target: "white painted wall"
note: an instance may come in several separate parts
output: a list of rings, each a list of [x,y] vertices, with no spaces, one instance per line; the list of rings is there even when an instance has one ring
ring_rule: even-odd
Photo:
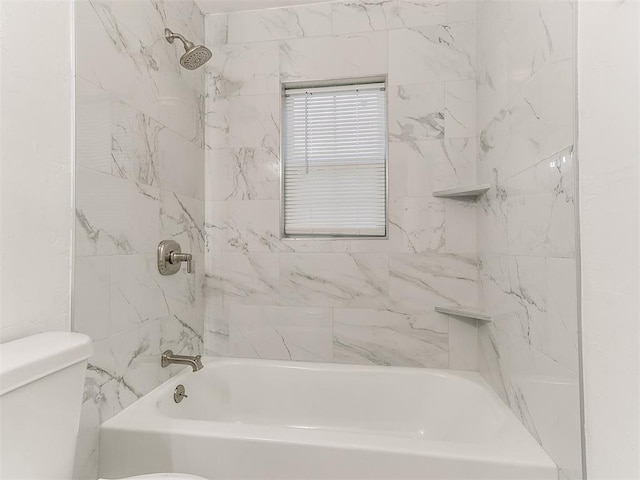
[[[578,17],[578,65],[580,193],[582,260],[582,306],[587,471],[588,479],[640,479],[640,444],[639,347],[640,333],[639,282],[640,210],[638,189],[639,185],[640,122],[638,117],[640,78],[640,4],[636,1],[580,1]]]
[[[0,6],[0,220],[0,343],[45,330],[68,330],[70,326],[70,306],[72,227],[73,103],[72,2],[67,0],[29,1],[1,0]]]

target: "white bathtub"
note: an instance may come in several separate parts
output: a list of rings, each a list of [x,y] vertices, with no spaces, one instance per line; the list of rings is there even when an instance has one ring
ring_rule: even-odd
[[[478,374],[440,370],[207,358],[204,369],[193,374],[188,368],[105,423],[101,431],[100,454],[101,476],[111,478],[153,472],[183,472],[215,479],[251,478],[258,479],[476,479],[558,479],[556,466]],[[177,384],[184,384],[188,398],[177,405],[172,398]]]

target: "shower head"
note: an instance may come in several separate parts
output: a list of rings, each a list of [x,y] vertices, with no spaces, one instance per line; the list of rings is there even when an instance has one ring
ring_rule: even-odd
[[[165,38],[169,43],[173,43],[174,39],[177,38],[182,41],[185,49],[185,52],[180,59],[180,64],[185,68],[189,70],[195,70],[211,59],[212,53],[209,49],[201,45],[196,45],[184,38],[181,34],[174,33],[166,27],[165,32]]]

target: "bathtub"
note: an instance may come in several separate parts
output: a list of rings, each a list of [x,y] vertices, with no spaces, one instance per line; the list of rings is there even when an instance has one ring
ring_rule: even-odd
[[[206,358],[204,369],[194,373],[186,369],[103,424],[100,435],[100,472],[102,477],[113,478],[152,472],[183,472],[214,479],[466,479],[558,479],[557,468],[537,443],[477,373],[441,370],[236,359]],[[184,385],[188,398],[176,404],[172,394],[178,384]]]

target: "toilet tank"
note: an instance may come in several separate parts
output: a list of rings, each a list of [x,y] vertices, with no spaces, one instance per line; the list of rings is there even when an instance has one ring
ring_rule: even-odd
[[[91,338],[81,334],[68,332],[47,332],[5,343],[0,345],[0,479],[68,479],[72,478],[76,439],[78,431],[83,388],[87,361],[92,352]]]

